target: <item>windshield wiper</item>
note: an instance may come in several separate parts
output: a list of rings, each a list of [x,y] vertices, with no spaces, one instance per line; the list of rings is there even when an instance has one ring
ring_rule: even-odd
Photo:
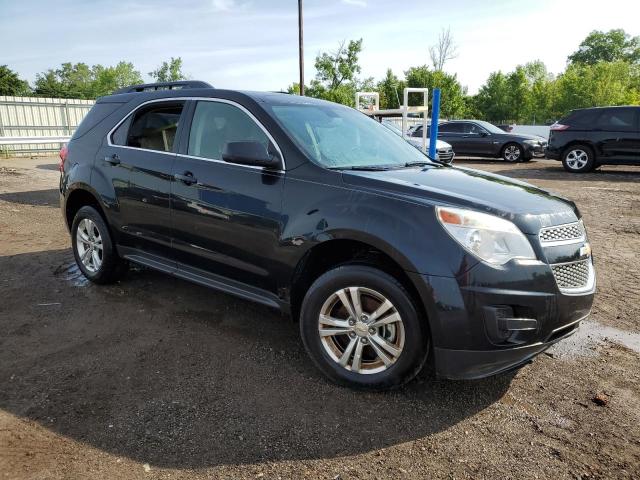
[[[423,166],[431,165],[434,165],[435,162],[431,160],[427,161],[421,160],[422,161],[417,161],[407,162],[403,165],[406,167]]]
[[[359,166],[352,166],[332,167],[328,167],[329,169],[334,170],[346,170],[369,171],[385,171],[390,169],[390,166],[374,165],[363,165]]]

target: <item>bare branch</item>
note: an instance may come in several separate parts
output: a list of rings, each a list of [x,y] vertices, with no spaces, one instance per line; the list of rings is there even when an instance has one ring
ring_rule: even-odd
[[[447,61],[458,57],[457,48],[455,44],[449,28],[442,30],[439,36],[437,44],[429,47],[429,53],[434,70],[438,71],[442,71],[444,66]]]

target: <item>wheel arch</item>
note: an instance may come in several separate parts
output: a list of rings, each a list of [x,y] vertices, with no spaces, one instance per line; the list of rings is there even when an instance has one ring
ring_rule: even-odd
[[[427,313],[422,299],[416,287],[407,272],[412,270],[406,258],[400,259],[378,242],[369,239],[341,236],[336,236],[311,247],[298,262],[291,279],[290,294],[291,314],[294,320],[298,319],[303,299],[311,284],[322,274],[340,265],[353,264],[367,265],[377,268],[394,277],[399,281],[411,296],[419,315],[427,320],[427,326],[429,330]]]
[[[71,229],[75,216],[79,209],[85,206],[91,206],[95,208],[104,220],[109,229],[110,225],[104,206],[99,199],[99,195],[88,186],[86,185],[82,185],[76,187],[67,194],[64,206],[65,209],[64,214],[68,229]]]
[[[592,141],[588,140],[574,139],[567,143],[562,150],[561,157],[561,161],[569,150],[577,145],[583,145],[590,148],[594,156],[594,161],[597,161],[599,155],[596,146]]]

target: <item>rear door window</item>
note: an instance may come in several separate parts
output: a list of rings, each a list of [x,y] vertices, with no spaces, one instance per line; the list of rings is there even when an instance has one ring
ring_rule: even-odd
[[[113,144],[136,148],[166,152],[173,152],[174,141],[184,105],[184,102],[159,102],[141,108],[121,124],[113,133],[111,139]]]
[[[447,123],[439,126],[439,131],[443,133],[462,133],[463,131],[463,124],[459,123]]]
[[[631,108],[613,108],[603,110],[595,124],[595,128],[599,130],[610,131],[635,131],[636,127],[635,110]]]

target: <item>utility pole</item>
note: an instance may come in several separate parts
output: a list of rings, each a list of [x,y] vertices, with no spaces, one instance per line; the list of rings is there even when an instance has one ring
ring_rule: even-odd
[[[304,90],[304,71],[303,38],[303,0],[298,0],[298,16],[299,38],[299,85],[300,95],[303,96],[305,95]]]

